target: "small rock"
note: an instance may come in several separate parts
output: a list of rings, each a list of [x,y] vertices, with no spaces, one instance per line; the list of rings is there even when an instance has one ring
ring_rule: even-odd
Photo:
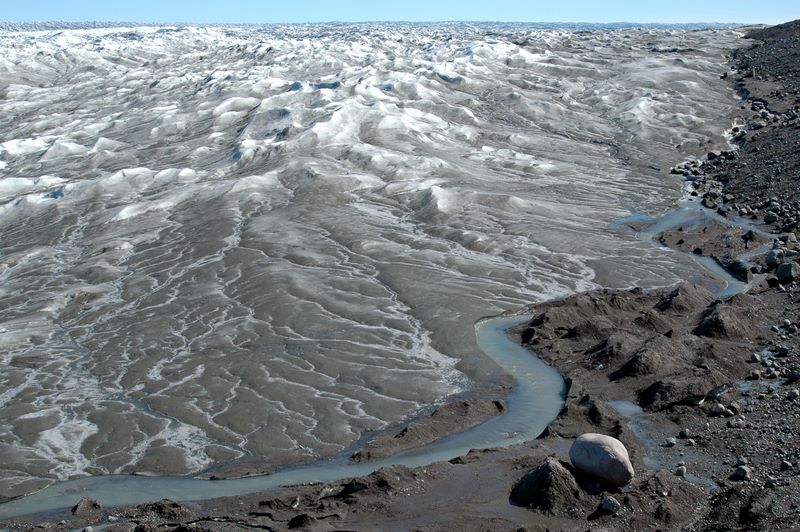
[[[732,480],[743,481],[747,481],[751,480],[752,476],[752,471],[748,466],[744,465],[739,465],[734,471],[731,477]]]
[[[783,261],[784,257],[784,253],[781,248],[777,248],[768,252],[765,259],[766,265],[771,268],[775,268]]]
[[[683,439],[688,439],[690,435],[690,433],[687,428],[686,430],[684,427],[679,433],[678,438]]]
[[[675,471],[675,475],[679,477],[685,477],[687,473],[687,469],[685,465],[682,465],[677,467]]]
[[[766,482],[766,487],[771,488],[772,488],[776,487],[778,483],[776,478],[772,477],[773,476],[768,476]]]
[[[797,398],[800,393],[797,388],[793,388],[788,391],[786,398],[789,400],[793,400]]]
[[[83,532],[93,532],[93,527],[89,526],[83,528]]]
[[[677,442],[676,438],[672,437],[667,437],[669,438],[666,438],[663,444],[664,447],[670,448],[675,446]]]
[[[780,465],[780,470],[785,471],[791,469],[793,465],[790,461],[786,460],[783,460]]]
[[[614,497],[609,495],[605,495],[602,500],[601,506],[602,510],[612,515],[618,513],[622,508],[621,503]]]
[[[762,357],[757,353],[752,353],[750,358],[750,362],[755,363],[759,363],[762,361]]]
[[[713,403],[715,404],[712,404],[709,410],[710,414],[715,415],[722,415],[725,413],[726,409],[722,404],[718,403]]]
[[[690,437],[687,441],[686,445],[689,446],[695,446],[696,444],[695,440],[691,438]]]
[[[740,466],[747,465],[748,463],[748,459],[744,457],[738,457],[736,462],[735,464],[736,466]]]

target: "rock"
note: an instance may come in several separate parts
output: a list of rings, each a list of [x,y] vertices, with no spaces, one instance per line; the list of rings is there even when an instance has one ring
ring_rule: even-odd
[[[549,456],[546,461],[522,477],[513,488],[509,498],[512,504],[551,513],[558,513],[574,506],[576,501],[581,501],[584,497],[583,492],[578,486],[573,474],[556,459]]]
[[[791,469],[793,465],[790,461],[786,460],[783,460],[780,465],[780,470],[785,471]]]
[[[571,462],[577,469],[601,478],[613,486],[624,486],[632,480],[634,472],[627,450],[621,441],[609,436],[595,433],[585,433],[575,440],[570,449],[569,454]]]
[[[786,398],[788,400],[793,400],[797,398],[800,393],[797,388],[793,388],[788,391]]]
[[[93,532],[93,527],[89,526],[83,528],[83,532]]]
[[[601,505],[601,509],[605,512],[613,515],[619,512],[622,508],[621,503],[614,497],[609,495],[605,495],[602,500]]]
[[[718,403],[713,403],[709,409],[709,413],[713,415],[722,415],[724,414],[726,409],[722,404]]]
[[[90,521],[95,521],[99,519],[102,511],[102,506],[98,501],[88,498],[82,498],[71,510],[72,515],[81,520]]]
[[[770,224],[775,223],[778,219],[778,217],[774,214],[775,213],[769,212],[765,214],[764,219],[764,223],[766,224]]]
[[[778,248],[772,250],[768,252],[765,259],[766,265],[770,268],[774,268],[778,266],[782,262],[784,258],[784,253],[782,249]]]
[[[678,438],[683,439],[689,439],[690,435],[690,433],[688,429],[681,429],[678,435]]]
[[[733,276],[744,282],[749,283],[753,281],[753,273],[750,269],[750,267],[745,261],[737,259],[724,266]]]
[[[752,474],[751,470],[748,466],[744,465],[738,465],[731,476],[731,480],[743,481],[747,481],[751,480]]]
[[[800,278],[800,265],[793,261],[791,262],[782,263],[777,266],[776,273],[778,280],[778,282],[784,285],[792,283],[796,279]]]
[[[677,467],[675,471],[675,475],[681,477],[685,477],[687,473],[687,469],[686,466],[682,465]]]
[[[670,448],[675,446],[677,442],[676,438],[672,437],[667,437],[669,438],[666,438],[663,444],[664,447]]]

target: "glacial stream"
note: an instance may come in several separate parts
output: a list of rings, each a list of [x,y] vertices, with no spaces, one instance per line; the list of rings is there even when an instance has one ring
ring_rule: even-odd
[[[398,454],[389,458],[364,464],[349,465],[347,455],[301,467],[287,469],[270,475],[226,480],[211,481],[188,477],[151,477],[124,475],[97,476],[59,482],[37,493],[0,505],[0,519],[70,506],[83,497],[95,498],[105,506],[127,505],[165,498],[182,501],[234,495],[259,491],[282,486],[313,482],[325,482],[368,474],[384,466],[398,464],[413,467],[420,466],[466,454],[470,449],[512,445],[536,438],[555,417],[563,406],[565,383],[558,372],[508,337],[505,330],[526,321],[527,317],[510,316],[485,319],[476,324],[475,331],[480,348],[505,371],[515,377],[516,385],[507,398],[507,408],[505,413],[469,430],[446,437],[430,445]]]
[[[349,464],[347,454],[301,467],[290,468],[268,475],[216,481],[203,480],[191,477],[114,475],[96,476],[59,482],[39,492],[0,505],[0,519],[64,508],[74,504],[82,497],[97,499],[106,507],[135,504],[165,498],[180,501],[199,500],[261,491],[282,486],[332,481],[366,475],[388,465],[422,466],[466,454],[469,450],[507,446],[534,439],[554,420],[563,406],[566,390],[564,381],[558,372],[508,336],[507,330],[528,320],[530,316],[510,315],[480,320],[475,326],[476,343],[486,355],[515,379],[515,386],[507,398],[506,412],[475,427],[412,450],[402,452],[388,458],[363,464]],[[658,217],[650,218],[646,229],[637,233],[637,237],[655,243],[654,238],[659,232],[711,219],[730,226],[764,233],[760,228],[741,218],[725,218],[701,206],[699,202],[683,199],[676,208]],[[720,280],[721,288],[715,291],[720,297],[745,291],[748,285],[734,278],[711,259],[693,256],[699,268]],[[749,255],[766,250],[759,249]]]

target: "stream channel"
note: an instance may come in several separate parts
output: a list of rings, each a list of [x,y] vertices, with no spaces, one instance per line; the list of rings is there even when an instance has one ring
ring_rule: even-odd
[[[506,334],[508,329],[529,320],[530,316],[504,315],[480,320],[475,326],[476,341],[484,353],[515,378],[515,386],[506,399],[507,407],[505,413],[468,430],[448,436],[433,443],[380,460],[361,464],[349,464],[349,451],[329,460],[319,461],[305,466],[283,469],[268,475],[213,481],[184,476],[153,477],[126,475],[93,476],[58,482],[36,493],[0,504],[0,519],[70,507],[83,497],[96,499],[106,507],[129,505],[166,498],[178,501],[189,501],[251,493],[283,486],[332,481],[366,475],[388,465],[422,466],[464,455],[472,449],[508,446],[535,439],[556,417],[563,406],[566,392],[565,383],[558,371],[541,360]],[[614,224],[617,228],[632,223],[647,223],[647,228],[637,233],[637,238],[651,240],[657,245],[655,238],[660,232],[683,225],[688,226],[710,220],[764,234],[759,228],[740,218],[725,218],[702,206],[696,201],[685,199],[675,209],[655,218],[635,214]],[[748,285],[734,278],[710,258],[690,255],[703,270],[722,280],[721,289],[714,291],[720,296],[726,296],[746,290]],[[768,251],[770,245],[748,253],[743,259]]]

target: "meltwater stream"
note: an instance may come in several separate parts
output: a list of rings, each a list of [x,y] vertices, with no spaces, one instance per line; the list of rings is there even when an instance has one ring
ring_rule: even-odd
[[[197,500],[255,492],[277,487],[315,482],[328,482],[368,474],[382,467],[395,464],[416,467],[466,454],[469,450],[512,445],[536,438],[557,415],[563,406],[567,387],[559,372],[535,356],[526,348],[509,337],[507,330],[529,320],[528,316],[510,315],[483,319],[475,325],[476,341],[482,352],[514,378],[514,388],[507,398],[507,409],[503,414],[468,430],[444,438],[433,443],[380,460],[361,464],[350,464],[346,455],[306,466],[281,470],[271,475],[212,481],[188,477],[149,477],[122,475],[89,477],[57,483],[39,492],[0,505],[0,519],[64,508],[84,497],[96,499],[107,507],[133,504],[163,498],[181,501]],[[760,228],[743,219],[722,217],[689,199],[683,199],[676,208],[656,217],[649,217],[647,228],[637,233],[637,237],[655,245],[654,238],[660,232],[709,220],[743,229],[763,232]],[[719,280],[722,285],[715,292],[722,297],[745,291],[748,285],[733,277],[712,260],[692,256],[698,267]],[[760,248],[747,254],[752,255],[765,251]]]
[[[347,456],[302,467],[279,471],[271,475],[214,481],[185,477],[151,477],[116,475],[89,477],[57,483],[35,494],[0,505],[0,519],[61,508],[71,505],[84,496],[98,500],[105,506],[127,505],[163,498],[184,501],[249,493],[276,487],[311,482],[324,482],[368,474],[386,465],[397,464],[416,467],[466,454],[470,449],[512,445],[536,438],[555,417],[563,406],[565,384],[559,373],[505,334],[507,329],[526,321],[527,317],[509,316],[481,320],[475,327],[478,344],[484,353],[515,378],[515,386],[507,399],[507,409],[503,414],[467,431],[453,435],[421,448],[401,453],[386,459],[362,464],[347,464]]]

